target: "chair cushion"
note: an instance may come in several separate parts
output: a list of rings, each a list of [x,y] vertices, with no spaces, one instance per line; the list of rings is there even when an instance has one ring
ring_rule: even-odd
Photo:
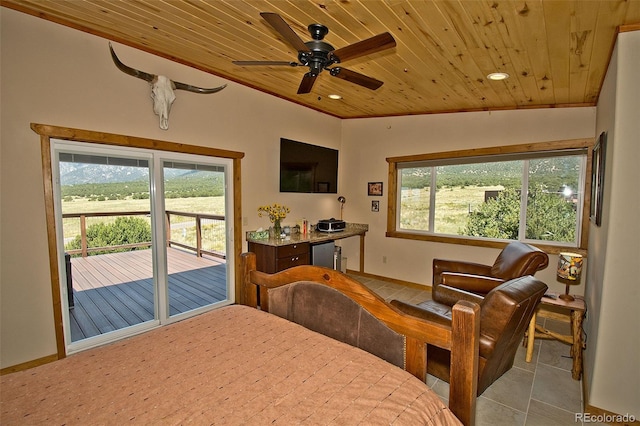
[[[448,319],[449,326],[451,321],[452,315],[452,308],[449,306],[432,300],[428,300],[417,305],[425,310],[432,312],[441,317]]]
[[[504,280],[499,278],[461,273],[449,272],[443,272],[441,276],[441,284],[444,285],[481,295],[484,295],[488,293],[493,289],[504,282]],[[452,303],[455,304],[456,300]]]
[[[422,303],[419,305],[415,305],[396,300],[392,300],[390,304],[405,313],[413,316],[440,324],[450,326],[452,321],[452,315],[451,308],[447,306],[430,300]]]

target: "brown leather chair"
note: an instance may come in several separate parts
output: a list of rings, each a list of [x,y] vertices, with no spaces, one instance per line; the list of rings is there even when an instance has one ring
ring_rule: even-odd
[[[549,262],[548,255],[540,249],[525,243],[515,241],[509,243],[500,253],[493,265],[487,265],[462,261],[437,259],[433,259],[433,275],[432,298],[447,304],[454,305],[455,301],[440,299],[439,288],[444,276],[447,275],[447,285],[480,295],[485,295],[492,289],[508,280],[528,275],[533,275],[538,271],[546,268]]]
[[[443,277],[444,281],[442,285],[455,300],[467,300],[480,304],[480,319],[478,397],[490,385],[513,366],[515,355],[534,312],[541,298],[547,290],[546,284],[529,275],[510,280],[494,288],[484,297],[447,286],[447,276]],[[451,306],[431,300],[415,305],[393,300],[391,304],[408,314],[451,326]],[[427,372],[448,382],[450,365],[450,351],[428,344],[427,353]]]

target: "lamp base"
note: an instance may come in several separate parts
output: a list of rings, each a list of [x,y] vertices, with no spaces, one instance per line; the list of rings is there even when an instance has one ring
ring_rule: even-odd
[[[561,300],[568,301],[574,301],[575,299],[574,297],[569,294],[570,289],[570,285],[566,283],[566,287],[565,294],[561,294],[558,296]]]
[[[563,300],[566,301],[574,301],[575,299],[574,297],[568,294],[560,294],[558,297]]]

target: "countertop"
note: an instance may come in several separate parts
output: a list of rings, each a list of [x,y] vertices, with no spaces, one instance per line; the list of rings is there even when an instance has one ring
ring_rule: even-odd
[[[275,238],[257,239],[249,238],[249,232],[246,238],[248,242],[272,246],[281,246],[307,242],[311,244],[316,244],[328,241],[332,241],[359,235],[363,236],[368,230],[368,224],[347,223],[344,230],[336,232],[322,232],[316,231],[305,234],[300,233],[291,235],[284,238]]]

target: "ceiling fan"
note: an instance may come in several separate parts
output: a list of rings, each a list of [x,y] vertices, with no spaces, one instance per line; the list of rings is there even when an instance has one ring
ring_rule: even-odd
[[[375,36],[338,49],[322,40],[329,31],[327,27],[321,24],[312,24],[308,26],[308,30],[313,40],[305,42],[296,34],[280,15],[263,11],[260,15],[292,46],[298,51],[298,62],[282,61],[233,61],[234,65],[247,66],[259,65],[276,66],[281,65],[294,67],[301,66],[306,66],[310,69],[304,76],[296,93],[300,94],[310,93],[317,77],[323,70],[327,70],[332,76],[354,83],[369,89],[375,90],[382,86],[383,82],[368,76],[337,66],[330,68],[333,64],[338,64],[351,59],[388,49],[396,46],[395,40],[391,34],[387,32]]]

